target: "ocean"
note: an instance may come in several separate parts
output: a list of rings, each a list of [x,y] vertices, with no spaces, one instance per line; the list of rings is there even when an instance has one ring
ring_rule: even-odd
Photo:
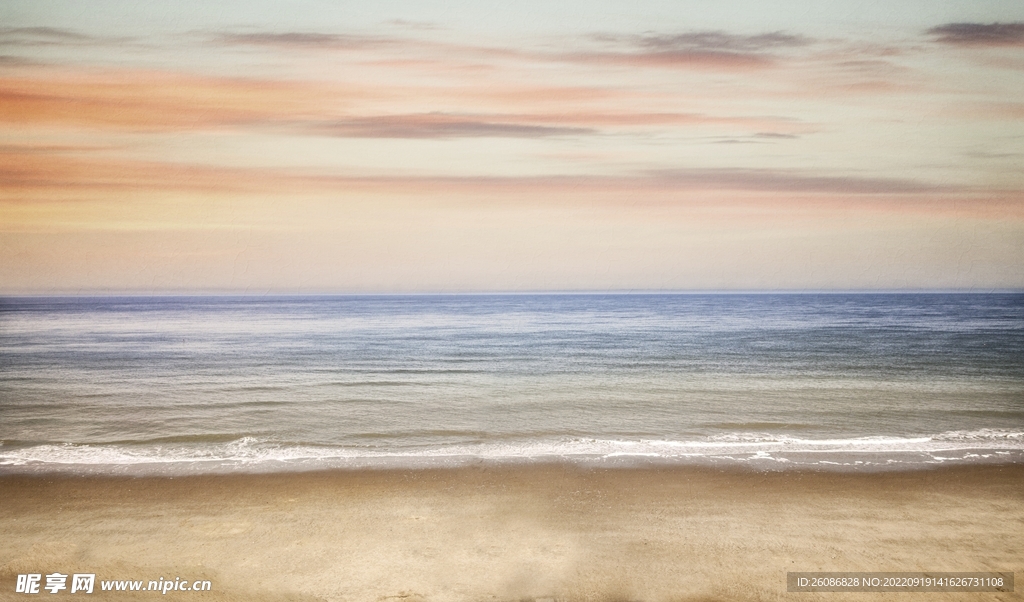
[[[449,466],[483,463],[559,461],[588,465],[687,464],[745,466],[758,470],[904,470],[951,464],[1024,462],[1024,294],[511,294],[507,295],[102,297],[2,298],[0,306],[0,473],[180,474],[217,472]]]

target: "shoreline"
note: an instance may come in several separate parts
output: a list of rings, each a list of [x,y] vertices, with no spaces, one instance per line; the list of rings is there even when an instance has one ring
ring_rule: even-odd
[[[98,579],[208,579],[213,584],[210,592],[169,592],[180,600],[199,595],[204,600],[390,600],[417,602],[452,600],[780,600],[789,598],[843,600],[919,599],[913,594],[786,594],[786,571],[1024,571],[1024,464],[959,466],[900,472],[764,471],[686,466],[592,468],[562,464],[466,467],[144,477],[132,476],[0,475],[0,528],[6,543],[0,551],[0,599],[21,599],[13,590],[17,573],[94,572]],[[929,600],[1022,600],[1016,593],[934,593]],[[97,599],[126,599],[126,592],[95,592]]]
[[[802,471],[875,472],[929,470],[943,467],[1024,464],[1024,449],[1019,431],[989,429],[968,433],[957,431],[910,437],[858,437],[835,439],[799,439],[784,435],[743,440],[635,440],[589,439],[444,446],[424,450],[363,453],[343,446],[283,445],[246,436],[207,447],[121,446],[114,444],[78,444],[0,445],[0,476],[18,474],[122,474],[136,476],[181,476],[211,474],[264,474],[342,470],[406,470],[455,469],[479,465],[523,467],[552,464],[566,464],[595,469],[612,468],[640,469],[668,467],[691,467],[729,470],[734,467],[759,471]]]
[[[227,460],[80,464],[41,463],[0,465],[0,480],[19,477],[105,479],[176,479],[238,477],[271,477],[293,475],[338,475],[359,473],[434,472],[442,473],[474,470],[509,471],[555,469],[586,472],[623,471],[655,472],[672,471],[703,473],[772,474],[872,475],[967,471],[1019,467],[1024,471],[1024,450],[981,450],[989,452],[1005,452],[1000,457],[979,459],[949,458],[942,462],[925,462],[893,461],[892,457],[870,452],[843,456],[846,460],[881,456],[889,462],[837,462],[797,463],[785,458],[753,456],[749,458],[721,457],[688,458],[631,456],[611,457],[559,457],[501,458],[466,456],[431,456],[347,458],[337,463],[320,459],[309,461],[264,460],[259,462],[236,462]],[[959,450],[973,452],[978,449]]]

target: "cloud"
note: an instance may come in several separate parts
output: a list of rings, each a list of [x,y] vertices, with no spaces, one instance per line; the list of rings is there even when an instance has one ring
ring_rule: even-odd
[[[778,32],[747,36],[718,31],[700,31],[675,34],[647,34],[636,36],[623,36],[603,34],[592,36],[593,40],[619,47],[613,51],[577,53],[573,55],[580,60],[630,64],[646,66],[712,68],[748,68],[765,67],[774,63],[776,57],[769,51],[806,45],[812,42],[810,38]]]
[[[654,180],[665,186],[711,189],[798,193],[809,192],[843,194],[904,194],[956,192],[960,189],[906,179],[816,175],[795,171],[781,170],[720,168],[716,169],[684,169],[656,170],[648,173]]]
[[[75,42],[88,42],[96,39],[90,36],[69,30],[49,27],[24,27],[20,28],[0,28],[0,43],[5,44],[15,43],[22,44],[45,44]]]
[[[64,191],[163,190],[182,190],[252,192],[269,187],[284,191],[290,182],[294,184],[294,177],[283,181],[280,175],[257,170],[223,168],[199,165],[189,165],[92,158],[80,158],[79,154],[60,151],[6,147],[0,153],[0,186],[9,190]]]
[[[949,104],[940,114],[944,117],[956,117],[961,118],[966,117],[978,120],[1014,121],[1018,122],[1024,119],[1024,102],[966,102]]]
[[[452,138],[475,137],[539,137],[592,134],[597,132],[591,128],[550,126],[525,123],[506,122],[442,113],[429,113],[367,117],[341,120],[313,125],[309,130],[324,135],[358,138]]]
[[[34,60],[22,57],[10,55],[0,55],[0,66],[22,66],[39,65],[40,63]]]
[[[754,117],[730,117],[681,113],[626,113],[554,112],[471,114],[432,112],[428,113],[363,116],[331,120],[290,123],[285,125],[301,133],[352,138],[404,138],[408,139],[489,137],[530,138],[589,135],[632,128],[717,125],[726,125],[745,128],[772,127],[791,128],[794,124],[783,124],[781,119]],[[794,134],[767,132],[753,135],[759,138],[797,138]]]
[[[642,35],[635,39],[638,46],[664,51],[746,52],[760,52],[772,49],[808,45],[811,40],[802,36],[774,32],[750,36],[737,35],[718,31],[704,31],[669,35]]]
[[[358,49],[393,42],[389,39],[380,37],[345,34],[336,34],[312,32],[255,32],[251,33],[223,33],[215,36],[215,40],[221,43],[232,45],[267,46],[271,47],[321,49]]]
[[[797,135],[784,133],[772,132],[759,132],[753,135],[757,138],[776,139],[796,139],[800,137]]]
[[[699,51],[656,51],[652,52],[626,52],[580,53],[564,55],[563,58],[577,62],[613,64],[636,67],[655,67],[709,69],[739,69],[768,67],[774,62],[770,57],[746,53]]]
[[[443,29],[440,25],[429,21],[420,21],[401,19],[392,19],[385,21],[385,24],[396,27],[413,30],[427,31],[431,31]]]
[[[0,185],[10,190],[190,190],[252,192],[277,191],[284,194],[300,191],[362,191],[425,194],[472,193],[505,194],[515,197],[550,194],[553,201],[566,195],[607,193],[628,195],[637,192],[733,191],[774,195],[812,193],[840,198],[864,195],[937,195],[973,192],[962,187],[934,184],[909,179],[881,178],[820,174],[789,170],[719,168],[686,168],[643,171],[618,175],[470,176],[412,176],[399,173],[387,175],[359,176],[288,169],[242,168],[207,165],[108,159],[63,149],[34,150],[21,147],[0,148]]]
[[[772,65],[778,58],[777,51],[805,46],[813,42],[812,38],[781,32],[772,32],[754,35],[741,35],[718,31],[701,31],[672,34],[647,34],[635,35],[597,34],[589,36],[590,46],[566,48],[560,51],[488,46],[424,40],[398,35],[392,37],[305,31],[257,32],[224,32],[213,37],[217,43],[283,49],[341,49],[354,50],[371,48],[390,47],[401,51],[400,60],[408,62],[411,55],[446,56],[449,63],[454,56],[466,60],[485,58],[522,61],[530,63],[558,62],[708,69],[748,69]],[[423,29],[425,24],[414,24],[401,20],[388,23],[407,29]]]
[[[333,85],[301,80],[261,80],[225,77],[207,77],[141,70],[97,72],[78,72],[49,69],[31,78],[28,73],[0,78],[0,123],[46,123],[146,131],[189,131],[232,128],[270,128],[279,133],[357,138],[434,139],[486,137],[525,138],[590,135],[605,132],[721,126],[738,135],[756,132],[776,132],[772,137],[790,136],[806,129],[798,121],[776,116],[713,115],[704,113],[582,110],[581,102],[601,97],[602,89],[586,87],[491,86],[453,91],[423,87],[414,97],[429,99],[415,104],[428,107],[428,111],[400,110],[411,95],[408,87]],[[614,103],[641,106],[644,98],[621,91],[606,92]],[[367,113],[359,110],[385,104],[398,108],[393,114]],[[444,106],[475,106],[481,110],[443,110]],[[503,106],[520,110],[512,112],[500,111]]]
[[[41,77],[0,77],[0,123],[56,123],[153,131],[176,129],[191,130],[215,127],[238,127],[280,122],[297,113],[309,114],[330,101],[337,103],[350,99],[356,92],[304,82],[207,77],[143,71],[99,72],[76,73],[50,70]]]
[[[19,28],[0,28],[0,47],[80,46],[85,45],[92,45],[108,43],[117,44],[131,40],[131,38],[121,37],[100,37],[88,35],[67,29],[48,27],[21,27]]]
[[[794,134],[775,132],[759,132],[745,136],[735,136],[717,139],[712,141],[713,144],[770,144],[774,141],[798,139],[802,136]]]
[[[1007,23],[996,23],[991,24],[973,23],[952,23],[931,28],[925,32],[935,37],[937,42],[948,44],[966,46],[1024,46],[1024,23],[1019,22]]]

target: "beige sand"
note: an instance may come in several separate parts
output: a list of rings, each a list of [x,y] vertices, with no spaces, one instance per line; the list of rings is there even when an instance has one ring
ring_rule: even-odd
[[[781,600],[1022,600],[1023,582],[1014,593],[941,594],[785,593],[786,571],[1014,571],[1024,576],[1024,465],[879,474],[763,473],[688,468],[591,470],[559,466],[162,478],[104,478],[2,477],[0,485],[0,599],[79,599],[69,594],[29,596],[12,593],[18,572],[92,572],[100,579],[211,579],[213,592],[74,594],[87,600],[323,600],[415,602],[421,600]]]

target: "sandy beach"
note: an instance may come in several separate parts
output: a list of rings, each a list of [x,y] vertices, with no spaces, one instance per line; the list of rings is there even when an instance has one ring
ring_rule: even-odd
[[[812,472],[767,473],[693,468],[593,469],[557,465],[424,470],[359,471],[162,478],[18,476],[0,477],[0,585],[1,599],[26,599],[13,591],[18,573],[96,573],[97,587],[90,599],[149,599],[157,592],[99,592],[99,579],[176,579],[212,581],[210,592],[168,592],[169,598],[216,600],[392,600],[408,602],[458,600],[862,600],[1021,600],[1020,586],[1015,593],[786,593],[786,571],[1011,571],[1024,572],[1024,466],[1010,465],[867,474]]]

